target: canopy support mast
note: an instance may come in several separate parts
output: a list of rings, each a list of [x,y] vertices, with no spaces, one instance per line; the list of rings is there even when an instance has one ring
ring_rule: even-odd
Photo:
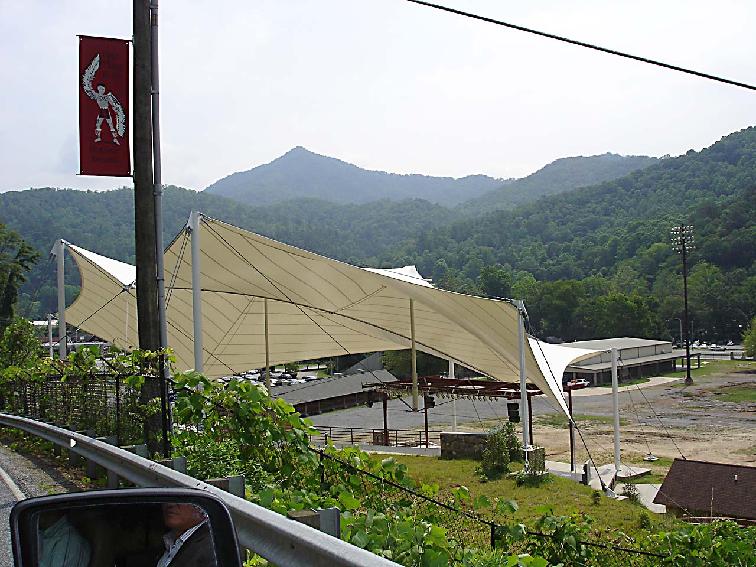
[[[416,358],[415,322],[414,313],[414,303],[413,299],[410,299],[410,315],[411,337],[411,366],[412,388],[412,407],[413,411],[419,411],[419,397],[418,382]]]
[[[200,235],[201,213],[197,211],[192,211],[189,220],[189,227],[191,235],[192,279],[193,334],[194,358],[194,367],[197,372],[204,373],[203,355],[202,314],[201,273],[201,258]]]
[[[52,314],[47,314],[47,330],[48,340],[49,356],[51,360],[54,359],[53,333],[52,330]]]
[[[525,358],[525,342],[524,319],[524,301],[520,300],[515,300],[515,305],[518,311],[518,331],[519,353],[519,368],[520,390],[520,410],[522,429],[523,449],[529,449],[531,445],[530,440],[530,425],[528,420],[529,410],[529,401],[527,393]]]
[[[64,258],[65,242],[63,239],[58,239],[54,245],[53,252],[55,254],[57,263],[57,292],[58,314],[59,358],[64,361],[67,357],[67,340],[65,310],[65,284],[64,280],[65,272],[65,262]]]
[[[453,431],[456,432],[457,430],[457,415],[456,400],[456,396],[452,397],[453,421]],[[455,365],[454,361],[450,359],[449,362],[448,379],[455,379]]]
[[[614,428],[614,463],[616,475],[620,472],[621,463],[620,460],[620,423],[619,414],[618,391],[618,352],[616,348],[611,348],[611,360],[612,364],[611,368],[612,384],[612,400]]]
[[[265,352],[265,385],[270,395],[271,382],[270,373],[269,340],[269,324],[268,303],[268,299],[264,298],[264,318]]]

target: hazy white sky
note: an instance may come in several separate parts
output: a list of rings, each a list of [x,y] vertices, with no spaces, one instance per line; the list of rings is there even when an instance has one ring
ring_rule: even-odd
[[[563,44],[395,0],[161,0],[160,52],[164,182],[200,190],[225,175],[268,162],[296,145],[371,169],[455,176],[483,173],[499,177],[521,177],[560,157],[604,153],[673,155],[708,146],[724,135],[756,123],[756,93]],[[101,189],[121,186],[129,179],[78,177],[77,108],[77,34],[131,38],[131,0],[0,0],[0,190],[47,186]],[[587,1],[442,0],[446,5],[749,83],[756,84],[756,4],[753,0],[705,2],[685,0]]]

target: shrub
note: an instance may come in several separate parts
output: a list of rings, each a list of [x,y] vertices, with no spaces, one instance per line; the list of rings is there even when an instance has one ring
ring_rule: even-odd
[[[14,319],[5,329],[0,338],[0,368],[17,367],[27,367],[32,365],[40,359],[41,353],[41,348],[40,343],[36,336],[33,325],[25,319],[19,317]]]
[[[550,482],[553,480],[552,474],[546,473],[542,473],[528,472],[524,470],[520,470],[516,475],[515,479],[517,486],[537,487]]]
[[[652,528],[652,524],[650,516],[644,509],[639,515],[638,521],[640,529],[649,530]]]
[[[500,427],[490,430],[481,457],[481,462],[476,471],[478,474],[487,479],[496,479],[509,472],[509,465],[511,461],[514,453],[519,453],[520,447],[514,428],[513,424],[508,422]]]
[[[628,500],[634,504],[640,504],[640,496],[636,485],[632,483],[626,483],[623,487],[622,495],[626,497]]]
[[[600,490],[594,490],[591,495],[591,498],[594,505],[599,505],[601,501],[602,493]]]

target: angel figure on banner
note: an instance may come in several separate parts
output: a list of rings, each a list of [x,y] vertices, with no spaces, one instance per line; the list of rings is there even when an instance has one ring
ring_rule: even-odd
[[[95,127],[95,142],[100,142],[101,138],[102,122],[106,122],[110,130],[114,144],[121,145],[117,138],[125,136],[125,114],[122,106],[118,100],[112,92],[107,92],[104,84],[98,84],[95,91],[92,86],[93,81],[100,64],[100,55],[97,54],[87,68],[82,77],[82,86],[84,91],[88,97],[95,101],[99,109]],[[114,127],[113,118],[110,108],[114,111],[116,120]]]

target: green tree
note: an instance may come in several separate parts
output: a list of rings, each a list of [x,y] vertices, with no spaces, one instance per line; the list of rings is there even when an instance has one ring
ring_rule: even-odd
[[[745,351],[746,355],[752,357],[756,356],[756,316],[751,321],[743,336],[743,344]]]
[[[478,284],[483,292],[486,296],[503,298],[511,297],[512,287],[512,278],[511,273],[502,266],[498,264],[491,266],[486,266],[481,269],[478,278]]]
[[[41,347],[33,326],[30,322],[22,318],[15,318],[4,330],[0,342],[0,368],[17,367],[26,367],[30,366],[40,359],[40,355]]]
[[[385,368],[394,375],[400,378],[411,376],[411,350],[398,350],[396,351],[385,351],[382,357],[382,362]],[[448,366],[448,362],[431,355],[418,351],[416,363],[418,376],[424,376],[437,375],[447,370]]]
[[[26,280],[26,273],[38,259],[39,253],[21,238],[19,234],[7,228],[4,224],[0,224],[0,332],[12,321],[20,287]]]
[[[689,295],[689,302],[692,307],[693,317],[696,322],[695,327],[702,331],[703,336],[718,337],[722,335],[718,330],[725,326],[725,321],[733,319],[729,313],[726,281],[721,269],[707,262],[701,262],[692,268],[688,279]],[[694,331],[694,337],[698,334]]]
[[[622,336],[641,337],[647,338],[656,337],[662,332],[659,318],[644,297],[636,293],[628,294],[617,292],[612,292],[601,297],[588,299],[582,302],[576,313],[576,319],[580,321],[580,326],[590,332],[593,338],[606,338]]]

